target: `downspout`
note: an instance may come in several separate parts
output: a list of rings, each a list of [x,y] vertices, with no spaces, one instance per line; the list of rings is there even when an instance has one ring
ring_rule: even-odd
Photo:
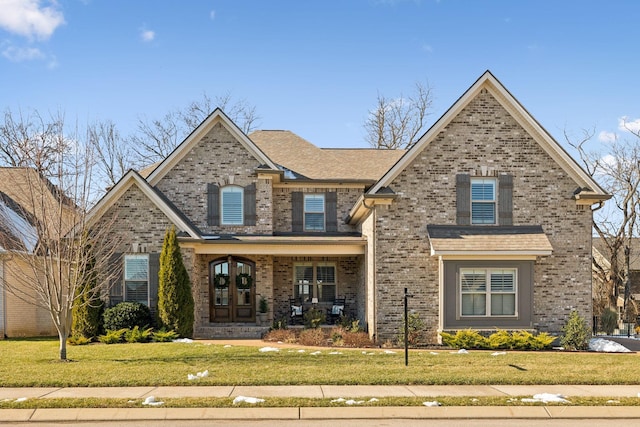
[[[4,283],[5,283],[4,266],[4,258],[0,256],[0,339],[6,338],[6,293]]]

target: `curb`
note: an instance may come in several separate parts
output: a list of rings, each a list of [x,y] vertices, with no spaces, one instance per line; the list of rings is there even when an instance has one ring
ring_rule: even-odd
[[[75,408],[53,409],[0,409],[0,422],[57,422],[92,421],[190,420],[312,420],[345,419],[594,419],[598,418],[619,419],[640,419],[640,407],[593,407],[532,406],[518,407],[495,406],[489,407],[391,407],[293,407],[273,408]]]

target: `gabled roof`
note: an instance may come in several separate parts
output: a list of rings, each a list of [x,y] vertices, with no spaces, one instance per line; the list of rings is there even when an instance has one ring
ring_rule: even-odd
[[[218,123],[222,124],[261,164],[265,165],[274,170],[278,170],[277,166],[256,145],[253,141],[246,136],[220,108],[216,108],[183,142],[148,175],[147,180],[151,186],[155,186],[197,143]]]
[[[589,204],[607,199],[611,197],[576,162],[529,113],[493,75],[490,71],[486,71],[446,112],[386,174],[373,186],[369,189],[368,193],[374,194],[384,187],[388,186],[437,136],[483,89],[487,89],[495,98],[514,118],[539,144],[567,173],[580,187],[587,188],[575,196],[578,198],[588,199]]]
[[[129,170],[90,211],[87,215],[86,221],[88,225],[91,225],[98,219],[107,212],[107,210],[119,200],[127,190],[133,186],[137,186],[154,205],[159,209],[175,224],[177,228],[187,233],[190,237],[199,238],[201,234],[199,230],[176,208],[160,193],[151,186],[140,174],[133,170]]]
[[[297,174],[309,179],[324,180],[355,180],[376,181],[406,152],[402,150],[356,149],[334,149],[320,148],[294,133],[287,130],[259,130],[248,135],[262,151],[278,165]]]
[[[26,250],[33,253],[38,241],[38,234],[35,225],[36,221],[35,217],[6,194],[0,191],[0,252],[7,250]]]

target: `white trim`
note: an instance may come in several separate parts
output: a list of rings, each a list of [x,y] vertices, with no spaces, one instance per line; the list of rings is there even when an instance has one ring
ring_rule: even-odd
[[[440,252],[430,254],[434,256],[439,256],[441,260],[445,261],[454,260],[484,260],[488,261],[499,260],[505,261],[510,260],[531,260],[535,261],[540,256],[547,256],[551,255],[551,251],[521,251],[519,252],[499,251],[476,253],[472,253],[460,251],[438,251]]]
[[[211,244],[195,242],[181,242],[179,247],[193,249],[195,254],[227,255],[232,252],[235,255],[245,255],[304,256],[326,256],[327,254],[336,255],[365,255],[366,241],[360,243],[344,243],[340,244],[320,243],[310,245],[305,243],[252,243],[248,242],[236,243],[229,243],[217,241],[215,244]]]
[[[487,89],[513,117],[522,126],[526,129],[539,144],[569,175],[581,187],[589,187],[604,199],[608,198],[606,193],[576,162],[537,122],[490,72],[486,71],[444,114],[388,172],[369,190],[367,194],[376,194],[381,188],[389,186],[392,182],[444,129],[483,89]],[[592,202],[597,203],[598,199]]]
[[[220,108],[216,108],[169,156],[163,160],[161,164],[147,177],[147,180],[153,187],[198,143],[217,123],[221,123],[230,134],[237,140],[262,164],[266,164],[272,169],[278,171],[278,167],[256,146],[228,117]]]

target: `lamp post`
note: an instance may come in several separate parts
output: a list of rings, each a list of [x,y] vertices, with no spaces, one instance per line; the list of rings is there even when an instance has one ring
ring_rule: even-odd
[[[404,336],[405,358],[405,366],[408,366],[408,333],[409,329],[408,324],[408,298],[414,296],[408,293],[408,288],[404,287]]]

